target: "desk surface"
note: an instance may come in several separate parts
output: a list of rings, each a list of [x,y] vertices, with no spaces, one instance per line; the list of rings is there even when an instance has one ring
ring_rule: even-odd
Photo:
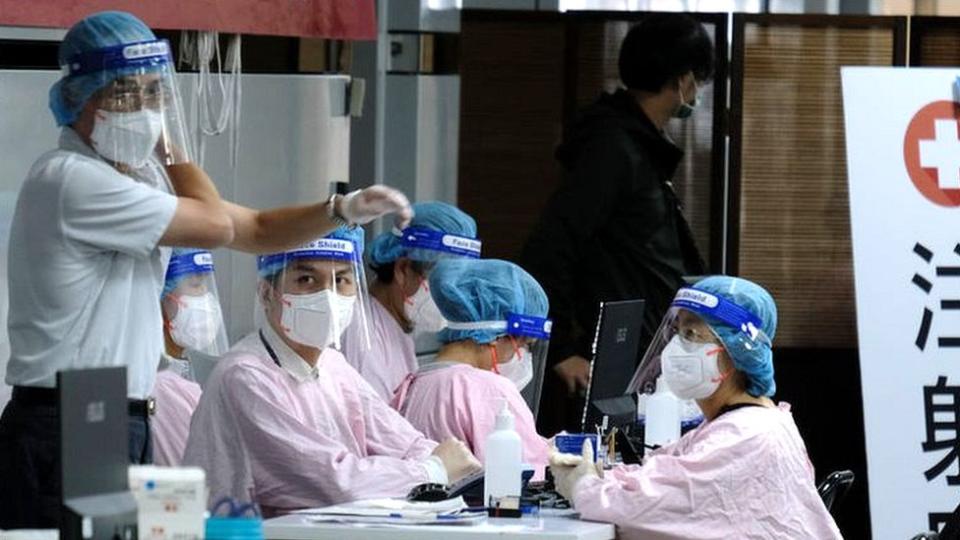
[[[299,514],[264,521],[264,537],[270,540],[349,540],[358,539],[381,540],[426,540],[456,538],[473,540],[483,538],[496,538],[500,540],[527,540],[534,537],[555,540],[610,540],[616,538],[614,525],[582,521],[573,518],[556,516],[525,517],[521,519],[491,518],[480,524],[456,526],[444,525],[398,526],[332,523],[314,523]]]

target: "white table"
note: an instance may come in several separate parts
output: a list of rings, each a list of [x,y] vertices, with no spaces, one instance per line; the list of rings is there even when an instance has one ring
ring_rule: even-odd
[[[264,521],[264,537],[269,540],[422,540],[468,539],[495,538],[499,540],[528,540],[533,537],[555,540],[611,540],[615,538],[614,525],[582,521],[573,518],[554,515],[542,515],[538,517],[525,517],[520,519],[502,518],[489,518],[481,524],[456,526],[444,525],[402,525],[394,526],[365,524],[315,523],[300,515],[293,514]]]

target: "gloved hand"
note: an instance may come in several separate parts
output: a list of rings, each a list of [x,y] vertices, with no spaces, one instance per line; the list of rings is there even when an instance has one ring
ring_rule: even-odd
[[[585,476],[599,476],[597,465],[593,459],[593,449],[591,440],[587,439],[583,444],[581,456],[559,453],[553,448],[550,457],[550,468],[554,477],[557,492],[572,503],[573,491],[578,481]]]
[[[447,472],[449,484],[453,484],[472,473],[482,470],[482,465],[470,451],[463,442],[454,438],[448,438],[435,448],[432,454],[441,460]]]
[[[401,230],[407,226],[413,217],[413,210],[407,198],[401,191],[385,186],[378,185],[351,192],[338,199],[336,211],[345,220],[351,224],[358,225],[365,225],[386,214],[396,213],[396,226]]]

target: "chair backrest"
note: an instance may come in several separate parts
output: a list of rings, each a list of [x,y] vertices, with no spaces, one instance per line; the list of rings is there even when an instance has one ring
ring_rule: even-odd
[[[832,507],[835,501],[843,496],[847,491],[855,480],[855,476],[853,472],[849,470],[831,472],[824,481],[818,486],[817,490],[828,511],[832,511]]]

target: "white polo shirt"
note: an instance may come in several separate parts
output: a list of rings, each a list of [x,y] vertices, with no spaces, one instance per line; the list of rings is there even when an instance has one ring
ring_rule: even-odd
[[[71,128],[63,128],[58,149],[45,154],[33,165],[20,191],[13,220],[9,248],[9,331],[11,354],[5,380],[10,385],[55,387],[57,370],[81,368],[127,366],[128,397],[142,399],[150,395],[163,348],[162,319],[159,301],[170,251],[157,245],[172,219],[178,204],[162,166],[152,161],[133,176],[123,175],[96,155]]]

